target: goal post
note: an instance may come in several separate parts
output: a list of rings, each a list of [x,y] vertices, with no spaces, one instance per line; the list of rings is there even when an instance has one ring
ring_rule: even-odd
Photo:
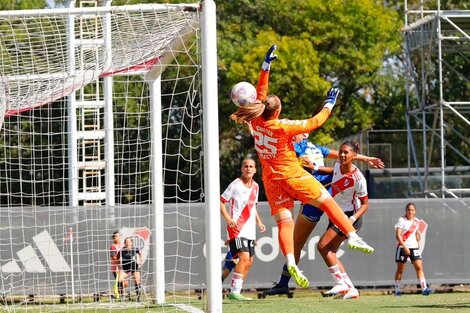
[[[220,195],[219,180],[217,61],[215,4],[213,0],[190,4],[149,4],[114,6],[107,0],[104,7],[74,7],[57,9],[0,11],[0,136],[0,236],[7,239],[1,241],[0,292],[6,305],[61,303],[57,311],[72,310],[77,303],[112,307],[118,297],[121,305],[128,294],[113,294],[110,261],[111,234],[116,231],[132,239],[142,256],[140,261],[141,283],[132,274],[128,282],[134,289],[126,288],[133,300],[139,299],[150,310],[155,303],[170,311],[201,300],[194,290],[207,290],[207,297],[201,297],[210,312],[220,312],[222,308],[220,272],[221,262],[219,200]],[[145,296],[140,297],[141,284]]]
[[[209,311],[214,312],[218,312],[222,311],[221,300],[222,283],[219,275],[214,275],[214,268],[220,269],[220,240],[208,240],[211,238],[221,238],[220,229],[221,225],[220,220],[220,199],[218,195],[220,194],[219,178],[219,140],[213,140],[209,137],[204,137],[204,146],[207,154],[204,159],[204,164],[205,168],[210,168],[211,175],[205,175],[204,179],[206,195],[205,197],[206,205],[206,225],[207,253],[206,272],[209,273],[207,280],[207,285],[209,297],[208,302]],[[216,24],[215,3],[211,1],[203,3],[206,14],[203,15],[202,24],[202,45],[205,52],[202,56],[202,66],[207,69],[202,73],[203,81],[203,101],[206,107],[204,118],[204,133],[218,134],[218,110],[212,108],[217,106],[218,100],[217,88],[213,93],[210,88],[217,85],[217,63],[216,30]]]

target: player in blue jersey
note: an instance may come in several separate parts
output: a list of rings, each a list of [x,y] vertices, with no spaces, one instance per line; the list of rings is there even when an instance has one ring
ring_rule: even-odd
[[[325,166],[324,158],[338,159],[339,153],[337,150],[331,150],[328,148],[320,146],[308,141],[308,134],[299,134],[293,138],[295,151],[303,167],[307,170],[321,183],[331,192],[331,187],[328,185],[332,183],[333,174],[333,168]],[[323,214],[322,210],[309,204],[302,204],[301,211],[296,220],[294,230],[294,254],[296,262],[299,263],[301,250]],[[289,292],[288,284],[291,277],[287,270],[285,263],[281,275],[279,282],[274,286],[264,292],[265,295],[286,294]],[[381,159],[358,154],[356,160],[362,161],[375,168],[384,168],[384,164]]]

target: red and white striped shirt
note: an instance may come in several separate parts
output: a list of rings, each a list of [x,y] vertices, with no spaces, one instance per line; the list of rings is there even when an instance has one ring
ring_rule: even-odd
[[[361,205],[360,199],[362,199],[368,195],[366,180],[358,168],[354,166],[354,171],[345,174],[341,173],[340,163],[336,162],[334,166],[334,170],[332,182],[332,195],[337,203],[342,208],[344,212],[354,211],[358,210]]]
[[[219,199],[224,203],[230,203],[230,215],[237,225],[237,226],[233,228],[227,227],[230,240],[236,237],[243,237],[252,240],[256,240],[256,205],[258,201],[259,186],[254,180],[251,187],[247,187],[239,177],[231,183],[223,193]]]
[[[416,234],[419,230],[419,219],[415,217],[411,220],[407,220],[406,216],[402,216],[404,217],[400,217],[398,221],[395,225],[395,229],[400,228],[402,229],[402,235],[403,241],[406,246],[411,249],[415,249],[419,247],[418,242],[416,236]]]

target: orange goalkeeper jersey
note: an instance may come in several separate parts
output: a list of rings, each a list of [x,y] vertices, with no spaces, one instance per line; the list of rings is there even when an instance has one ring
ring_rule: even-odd
[[[263,180],[268,179],[283,179],[302,176],[305,172],[298,162],[294,149],[292,139],[294,135],[310,132],[320,127],[327,119],[330,113],[329,109],[324,109],[319,113],[310,119],[302,120],[288,120],[284,119],[266,120],[262,117],[257,118],[251,121],[254,133],[255,145],[263,171]],[[261,69],[257,87],[257,99],[264,100],[268,97],[268,92],[269,72]]]
[[[256,90],[257,92],[257,100],[261,100],[263,101],[267,98],[268,94],[269,75],[270,71],[265,71],[261,69]]]
[[[251,121],[253,129],[253,136],[255,140],[255,148],[259,157],[263,172],[263,180],[268,179],[285,179],[295,177],[299,177],[305,174],[305,171],[298,162],[293,145],[293,136],[299,134],[308,133],[320,127],[327,119],[330,113],[329,109],[322,109],[319,113],[310,119],[302,120],[293,120],[281,119],[266,120],[261,116]]]

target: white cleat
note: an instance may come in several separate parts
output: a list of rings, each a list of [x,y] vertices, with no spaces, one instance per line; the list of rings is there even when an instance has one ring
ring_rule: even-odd
[[[349,288],[346,284],[342,283],[337,283],[333,288],[323,293],[323,296],[335,296],[339,294],[346,294],[349,289]]]
[[[359,291],[355,288],[350,288],[345,294],[343,298],[344,299],[354,299],[359,298]]]
[[[348,248],[361,251],[365,253],[372,253],[374,252],[374,248],[370,246],[363,240],[358,236],[353,236],[355,237],[350,237],[348,241]]]

